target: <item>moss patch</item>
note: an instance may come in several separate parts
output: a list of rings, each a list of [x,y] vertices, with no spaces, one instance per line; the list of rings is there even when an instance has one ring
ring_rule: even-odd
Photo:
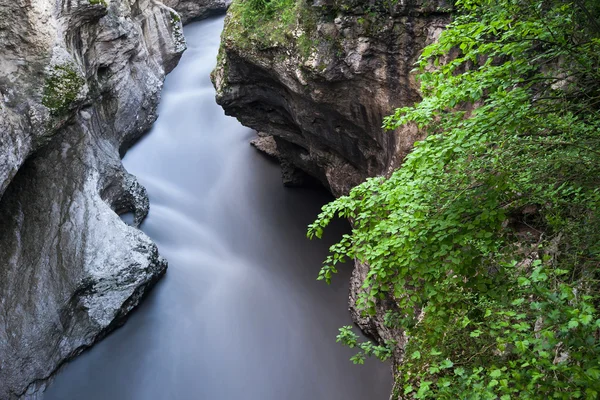
[[[176,22],[180,22],[181,20],[180,16],[176,13],[171,11],[170,14],[172,21]]]
[[[267,3],[264,9],[254,9],[251,2],[245,1],[234,1],[229,11],[230,19],[226,26],[224,37],[231,39],[239,48],[264,48],[280,46],[287,44],[294,38],[291,35],[297,23],[297,8],[302,1],[290,0],[279,0],[279,1]]]
[[[77,98],[81,90],[85,83],[85,81],[75,70],[71,65],[66,64],[64,65],[57,65],[53,67],[46,80],[43,91],[42,104],[50,110],[51,115],[56,116],[61,115],[68,111],[73,103]]]

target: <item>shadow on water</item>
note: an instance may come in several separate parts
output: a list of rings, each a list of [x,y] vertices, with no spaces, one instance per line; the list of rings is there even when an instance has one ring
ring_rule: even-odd
[[[351,323],[347,310],[349,267],[329,286],[315,280],[328,246],[348,227],[339,220],[321,241],[308,241],[305,236],[307,226],[330,196],[322,191],[311,189],[285,189],[281,184],[279,168],[247,145],[253,133],[225,114],[215,102],[209,74],[215,63],[223,19],[216,18],[188,25],[185,30],[189,48],[178,66],[167,78],[159,110],[160,117],[150,133],[125,156],[124,165],[148,188],[152,208],[142,228],[158,245],[161,252],[169,261],[169,272],[124,326],[64,368],[44,395],[44,400],[139,400],[168,399],[329,400],[388,399],[391,382],[389,366],[374,362],[355,367],[347,360],[354,352],[334,342],[338,327]]]

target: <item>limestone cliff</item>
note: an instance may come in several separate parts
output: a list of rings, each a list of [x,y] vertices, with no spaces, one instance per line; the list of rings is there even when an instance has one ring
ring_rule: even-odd
[[[295,4],[295,17],[286,27],[284,22],[263,26],[246,27],[242,17],[243,7],[235,0],[227,16],[218,65],[213,74],[213,81],[217,89],[217,100],[229,115],[235,116],[244,124],[261,132],[261,138],[253,143],[281,160],[285,183],[298,184],[298,170],[315,177],[337,197],[368,177],[388,174],[399,165],[421,134],[411,127],[388,133],[381,128],[384,116],[391,114],[395,108],[412,104],[420,99],[419,87],[411,70],[422,49],[436,39],[450,19],[451,3],[443,0],[372,1],[339,0],[311,1],[297,0]],[[388,306],[384,301],[378,305],[379,313],[373,318],[361,316],[354,304],[369,266],[357,263],[352,277],[350,293],[350,308],[354,319],[364,332],[377,340],[396,339],[401,345],[405,339],[394,335],[384,324],[383,317]],[[400,361],[402,354],[402,346],[398,346],[395,361]]]
[[[163,0],[164,4],[176,10],[180,16],[183,23],[185,24],[191,21],[208,17],[215,14],[225,12],[233,0]]]
[[[33,397],[62,363],[75,356],[123,322],[128,313],[166,270],[167,265],[150,239],[135,227],[126,225],[117,214],[133,212],[136,227],[149,210],[145,190],[121,165],[120,154],[153,124],[164,76],[176,65],[185,46],[180,18],[174,10],[155,0],[0,0],[0,400]]]
[[[444,1],[415,0],[394,2],[378,1],[312,1],[298,0],[296,4],[296,18],[287,26],[245,28],[239,2],[233,2],[222,38],[221,56],[213,77],[218,92],[217,99],[227,114],[235,116],[244,124],[275,138],[281,158],[286,166],[290,164],[318,179],[336,195],[342,194],[369,176],[385,174],[398,165],[419,136],[416,131],[385,132],[381,128],[383,117],[390,114],[396,107],[411,104],[419,100],[418,84],[414,80],[411,71],[421,49],[436,38],[449,19],[449,5]]]

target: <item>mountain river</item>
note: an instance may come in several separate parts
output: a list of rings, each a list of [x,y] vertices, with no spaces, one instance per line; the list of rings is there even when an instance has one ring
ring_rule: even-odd
[[[287,189],[282,186],[278,166],[247,144],[254,133],[223,113],[214,100],[215,93],[208,75],[215,66],[223,17],[191,23],[184,30],[189,46],[176,69],[167,77],[159,110],[160,116],[151,131],[127,153],[123,163],[148,190],[152,209],[142,228],[157,244],[161,253],[170,262],[167,273],[124,326],[64,367],[42,396],[44,400],[357,400],[387,400],[391,386],[389,365],[370,360],[363,366],[353,365],[349,360],[354,351],[334,342],[338,327],[352,323],[347,308],[349,267],[335,278],[331,287],[315,279],[328,247],[348,226],[341,220],[327,231],[324,240],[310,241],[306,239],[306,227],[316,216],[321,206],[332,198],[326,193],[315,189]]]

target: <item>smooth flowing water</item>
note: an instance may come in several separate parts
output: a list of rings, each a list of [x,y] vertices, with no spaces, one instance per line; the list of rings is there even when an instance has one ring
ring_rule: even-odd
[[[285,189],[281,184],[279,168],[247,145],[253,133],[225,114],[215,101],[209,74],[215,64],[223,19],[217,18],[191,24],[184,30],[189,45],[179,65],[167,78],[160,107],[160,116],[151,132],[127,154],[123,163],[148,189],[152,208],[142,229],[155,240],[161,252],[170,262],[166,276],[124,326],[64,368],[44,394],[44,400],[195,400],[281,400],[388,399],[391,383],[389,366],[373,361],[361,366],[352,365],[348,360],[353,351],[335,343],[337,328],[351,323],[347,308],[349,270],[339,275],[330,286],[315,280],[328,246],[347,227],[342,221],[334,226],[323,241],[308,241],[305,236],[306,228],[330,196],[319,190]]]

